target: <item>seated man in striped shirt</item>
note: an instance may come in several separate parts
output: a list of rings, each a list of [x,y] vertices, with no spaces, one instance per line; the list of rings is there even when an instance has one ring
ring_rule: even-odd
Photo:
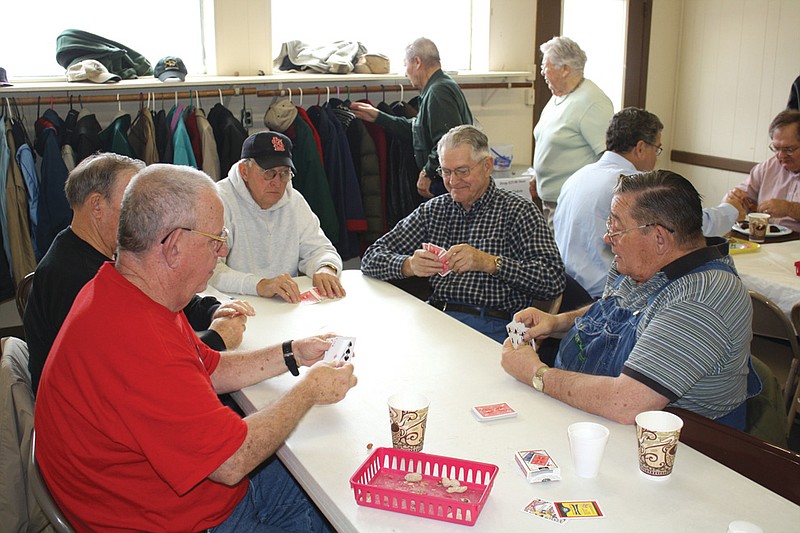
[[[759,393],[762,384],[750,365],[750,345],[752,308],[747,290],[741,282],[728,255],[728,242],[719,238],[703,238],[701,197],[687,179],[670,171],[662,170],[620,177],[615,188],[605,238],[615,254],[603,298],[582,309],[553,316],[529,307],[514,317],[529,327],[524,336],[527,340],[563,333],[554,369],[544,365],[531,345],[521,345],[515,350],[508,341],[503,347],[502,366],[510,375],[544,393],[580,409],[631,425],[639,412],[673,406],[684,408],[738,429],[745,429],[746,399]]]
[[[361,262],[361,270],[366,275],[385,280],[395,280],[414,276],[429,279],[433,291],[428,303],[501,343],[507,336],[506,326],[514,312],[531,305],[533,300],[552,300],[563,292],[565,285],[564,267],[552,234],[536,205],[515,193],[499,189],[491,178],[493,163],[486,135],[474,126],[462,125],[453,128],[439,140],[438,149],[441,166],[438,171],[449,194],[438,196],[422,204],[366,250]],[[428,242],[442,248],[442,257],[424,247]]]

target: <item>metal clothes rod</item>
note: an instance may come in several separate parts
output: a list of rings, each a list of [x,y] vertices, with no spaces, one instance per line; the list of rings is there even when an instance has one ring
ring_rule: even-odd
[[[289,96],[291,90],[291,95],[322,95],[333,94],[338,90],[340,99],[342,94],[347,95],[348,87],[351,98],[359,98],[364,92],[375,94],[390,91],[411,91],[418,90],[409,85],[394,84],[370,85],[335,84],[310,87],[293,87],[265,90],[260,90],[250,87],[238,87],[234,89],[228,89],[177,91],[177,99],[187,99],[198,96],[202,98],[218,98],[225,96],[255,95],[259,97]],[[138,93],[118,94],[109,88],[110,93],[99,95],[87,95],[81,94],[79,89],[69,96],[50,96],[19,98],[11,97],[17,105],[39,105],[46,106],[59,104],[98,103],[136,102],[143,98],[146,102],[148,93],[157,100],[170,100],[176,98],[176,91],[161,89],[154,91],[142,91]],[[466,90],[485,89],[499,89],[532,88],[532,83],[510,82],[498,82],[494,83],[470,83],[460,84],[461,88]]]

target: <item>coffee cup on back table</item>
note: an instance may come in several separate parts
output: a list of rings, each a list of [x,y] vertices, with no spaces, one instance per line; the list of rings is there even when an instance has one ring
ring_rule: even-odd
[[[766,213],[751,213],[747,216],[749,231],[749,240],[753,242],[761,243],[765,242],[765,238],[767,233],[770,215]]]

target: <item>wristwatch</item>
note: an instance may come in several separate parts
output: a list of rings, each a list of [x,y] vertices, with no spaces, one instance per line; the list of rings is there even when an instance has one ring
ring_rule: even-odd
[[[539,392],[543,392],[544,387],[543,380],[543,376],[547,371],[551,369],[548,365],[543,365],[537,370],[532,379],[532,385],[535,390]]]
[[[282,350],[285,364],[292,375],[297,376],[299,375],[299,371],[297,363],[292,350],[292,340],[289,340],[282,343]]]
[[[501,256],[496,256],[494,260],[494,264],[496,269],[495,273],[496,275],[499,271],[502,265],[503,261]]]

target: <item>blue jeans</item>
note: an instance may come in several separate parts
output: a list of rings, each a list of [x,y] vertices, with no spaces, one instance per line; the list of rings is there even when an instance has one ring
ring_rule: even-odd
[[[508,336],[506,326],[509,321],[491,317],[484,317],[460,312],[448,311],[445,313],[456,319],[468,326],[486,335],[502,344]]]
[[[326,532],[330,531],[320,513],[281,462],[274,455],[251,476],[247,493],[228,518],[224,522],[208,531],[215,533],[230,533]]]

